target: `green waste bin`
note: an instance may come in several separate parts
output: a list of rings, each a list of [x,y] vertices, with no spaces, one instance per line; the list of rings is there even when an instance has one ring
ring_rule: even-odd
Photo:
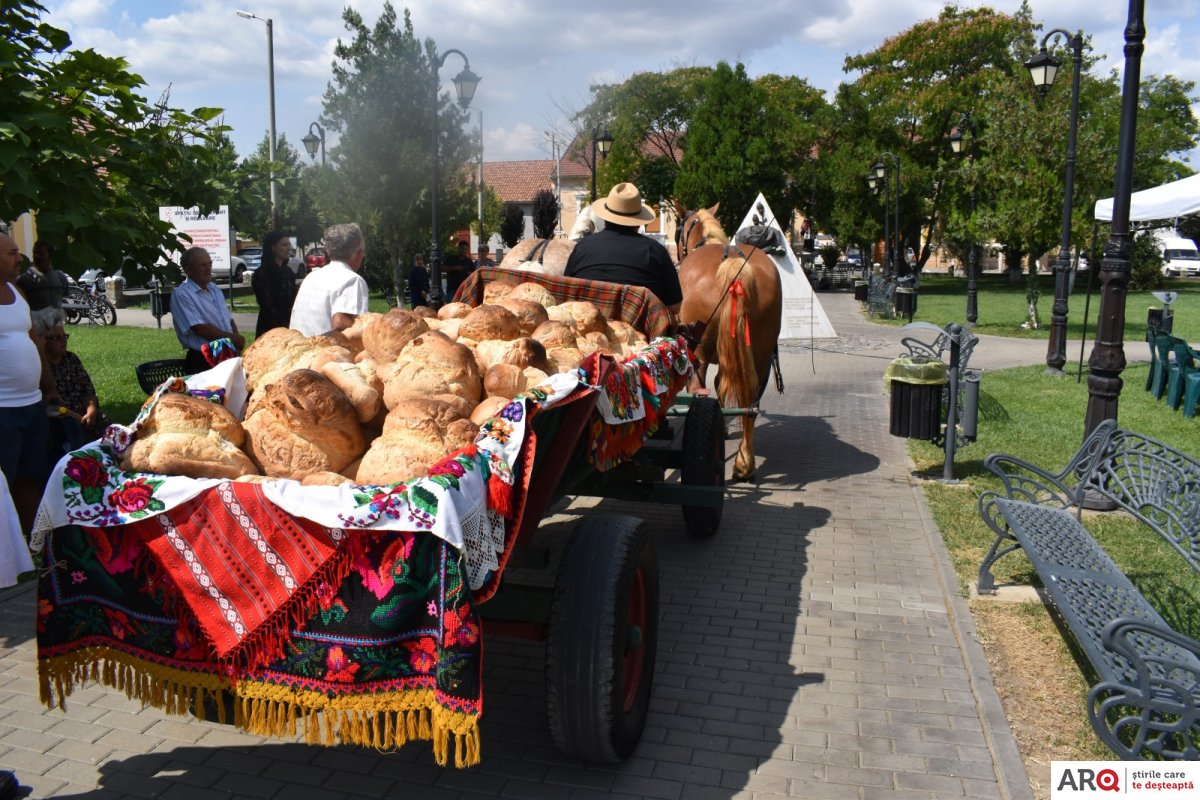
[[[948,368],[942,360],[921,356],[906,356],[892,360],[885,370],[885,382],[890,385],[890,432],[893,436],[926,440],[934,440],[940,435],[942,418],[941,407],[944,388],[948,382]]]

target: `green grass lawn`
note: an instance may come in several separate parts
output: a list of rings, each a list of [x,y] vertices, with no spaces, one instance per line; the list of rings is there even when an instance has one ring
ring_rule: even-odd
[[[1003,336],[1048,339],[1054,295],[1053,275],[1043,274],[1037,276],[1040,294],[1038,305],[1041,328],[1034,330],[1020,328],[1028,318],[1025,277],[1012,284],[1006,275],[989,274],[980,277],[977,283],[978,319],[975,332]],[[962,277],[951,278],[943,275],[930,275],[922,278],[915,319],[942,326],[953,322],[966,323],[966,280]],[[1173,334],[1192,342],[1200,341],[1200,279],[1168,280],[1168,289],[1180,293],[1177,301],[1170,306],[1175,318]],[[1127,342],[1143,342],[1148,308],[1163,305],[1149,292],[1130,292],[1127,297],[1125,316]],[[1075,291],[1068,299],[1068,338],[1077,342],[1083,333],[1083,320],[1087,299],[1086,275],[1076,281]],[[1099,306],[1099,281],[1094,284],[1088,315],[1088,339],[1093,339]],[[902,325],[906,319],[892,321]]]

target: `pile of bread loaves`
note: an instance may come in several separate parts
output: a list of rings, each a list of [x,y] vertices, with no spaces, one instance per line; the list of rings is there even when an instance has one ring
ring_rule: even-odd
[[[450,303],[436,312],[426,308],[362,314],[348,330],[309,337],[281,327],[264,333],[245,350],[243,362],[249,398],[242,422],[221,405],[184,394],[168,394],[159,399],[120,461],[123,469],[166,474],[246,480],[292,478],[308,485],[385,484],[421,476],[448,454],[473,442],[483,421],[497,415],[514,396],[547,380],[549,374],[576,368],[591,352],[602,351],[622,358],[646,345],[646,337],[627,323],[607,320],[592,302],[559,302],[538,283],[488,283],[482,306]]]

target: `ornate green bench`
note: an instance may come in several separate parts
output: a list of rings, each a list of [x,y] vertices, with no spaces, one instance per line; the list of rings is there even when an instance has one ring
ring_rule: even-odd
[[[1107,498],[1167,541],[1181,558],[1181,566],[1200,574],[1200,461],[1155,440],[1120,428],[1111,419],[1099,425],[1064,469],[1054,474],[1007,454],[992,454],[984,465],[1003,480],[1004,492],[985,492],[979,499],[980,514],[997,535],[979,570],[979,592],[995,591],[991,567],[1002,556],[1019,548],[1026,554],[1044,584],[1046,594],[1099,677],[1088,696],[1088,717],[1099,738],[1123,760],[1170,759],[1200,759],[1200,643],[1172,628],[1111,559],[1081,523],[1081,509],[1086,496]]]

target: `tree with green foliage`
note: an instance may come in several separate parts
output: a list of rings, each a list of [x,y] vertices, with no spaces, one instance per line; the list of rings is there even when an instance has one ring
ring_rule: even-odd
[[[391,276],[393,263],[408,250],[407,243],[412,236],[428,240],[431,215],[432,136],[434,84],[438,51],[433,40],[417,41],[409,12],[405,10],[401,24],[391,3],[386,1],[373,28],[366,26],[360,13],[349,7],[343,13],[343,23],[353,38],[349,43],[340,40],[334,50],[333,79],[325,91],[322,123],[339,134],[338,144],[329,151],[340,193],[321,199],[322,215],[327,222],[354,220],[363,226],[366,236],[384,248],[389,263],[372,266]],[[475,195],[468,165],[478,151],[478,142],[464,130],[468,112],[449,100],[448,92],[439,90],[437,94],[437,123],[440,177],[438,214],[443,232],[468,228],[475,215]]]
[[[773,148],[779,113],[768,105],[765,91],[749,79],[743,64],[731,67],[725,62],[719,62],[704,86],[704,98],[691,119],[684,142],[684,156],[675,185],[675,196],[688,208],[708,207],[720,201],[718,215],[725,229],[733,231],[761,191],[773,209],[788,208],[783,200],[785,177]]]
[[[323,226],[314,201],[301,174],[309,167],[304,166],[301,154],[289,144],[285,135],[279,135],[276,145],[276,158],[273,171],[277,185],[277,199],[280,227],[302,243],[318,242],[323,234]],[[269,134],[265,134],[254,153],[239,163],[238,172],[240,190],[230,205],[231,224],[240,232],[244,232],[259,240],[271,229],[270,210],[270,185],[272,166],[269,156]]]
[[[200,206],[206,212],[217,207],[222,183],[217,152],[208,146],[222,127],[212,124],[221,110],[203,107],[190,112],[154,105],[136,92],[146,84],[121,58],[106,57],[92,50],[72,50],[69,34],[40,20],[46,9],[34,0],[16,0],[0,5],[0,65],[0,107],[5,110],[0,126],[0,174],[4,175],[0,201],[0,219],[12,221],[28,210],[36,213],[40,237],[56,244],[56,266],[72,274],[97,265],[112,270],[124,266],[127,281],[140,283],[150,277],[143,265],[153,265],[165,254],[181,249],[169,225],[157,218],[160,205]]]
[[[690,120],[701,100],[704,83],[712,72],[709,67],[682,67],[663,73],[651,72],[637,73],[620,84],[592,86],[593,99],[584,110],[574,115],[576,130],[574,158],[590,167],[592,134],[598,129],[607,130],[613,138],[612,150],[607,158],[597,165],[598,194],[603,195],[616,183],[630,181],[636,184],[646,198],[670,198],[674,196],[675,182],[683,156],[682,139]]]
[[[782,214],[793,209],[802,209],[810,219],[820,219],[828,210],[831,199],[828,182],[823,179],[816,162],[821,150],[822,133],[832,127],[831,108],[821,91],[810,86],[804,78],[768,74],[755,79],[754,84],[762,89],[768,106],[774,109],[778,121],[771,131],[775,140],[773,150],[785,175],[780,197],[781,203],[775,212]],[[788,212],[788,217],[778,220],[782,229],[790,229],[793,216]]]
[[[498,233],[507,248],[513,248],[524,237],[525,227],[525,216],[520,204],[513,202],[505,202],[502,207]]]
[[[535,237],[543,239],[553,238],[558,223],[559,213],[558,201],[554,193],[548,189],[541,189],[535,195],[533,200],[532,221]]]

